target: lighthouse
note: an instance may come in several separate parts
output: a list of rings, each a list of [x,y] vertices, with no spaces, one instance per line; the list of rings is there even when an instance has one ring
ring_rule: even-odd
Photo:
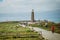
[[[31,18],[31,22],[32,22],[36,21],[34,19],[34,10],[32,8]]]

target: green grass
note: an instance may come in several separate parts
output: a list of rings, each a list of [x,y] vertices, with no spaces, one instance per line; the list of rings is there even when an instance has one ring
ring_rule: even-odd
[[[3,22],[3,23],[0,23],[0,40],[44,40],[42,39],[43,37],[36,32],[31,31],[29,28],[26,27],[25,28],[20,26],[15,26],[18,25],[19,23],[14,23],[14,22]],[[41,37],[39,38],[39,36]],[[35,35],[33,36],[33,35]],[[35,37],[34,37],[35,36]]]

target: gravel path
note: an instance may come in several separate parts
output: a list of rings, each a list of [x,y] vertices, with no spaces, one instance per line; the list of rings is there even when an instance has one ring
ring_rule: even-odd
[[[60,40],[60,34],[56,33],[52,33],[51,31],[47,31],[43,29],[35,27],[33,27],[34,30],[38,32],[42,32],[42,36],[47,39],[50,40]]]
[[[33,30],[34,30],[41,33],[42,31],[42,35],[45,39],[52,40],[60,40],[60,34],[56,33],[52,33],[51,31],[48,31],[37,27],[28,27],[32,29],[33,28]],[[24,25],[23,27],[25,27]]]

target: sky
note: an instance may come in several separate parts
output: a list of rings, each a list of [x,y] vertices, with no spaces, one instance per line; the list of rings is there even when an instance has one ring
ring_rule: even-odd
[[[60,16],[60,0],[0,0],[0,21],[13,21],[26,20],[31,20],[31,15],[32,9],[34,9],[35,19],[36,20],[47,20],[55,22],[60,22],[60,18],[59,20]]]

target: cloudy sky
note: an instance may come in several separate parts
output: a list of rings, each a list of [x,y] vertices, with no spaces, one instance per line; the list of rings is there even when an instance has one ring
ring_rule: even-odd
[[[60,5],[60,0],[0,0],[0,21],[14,20],[30,20],[31,15],[30,17],[32,9],[34,9],[35,15],[35,19],[38,20],[44,20],[44,19],[56,22],[60,22],[60,18],[59,20],[60,16],[60,7],[59,3]]]

